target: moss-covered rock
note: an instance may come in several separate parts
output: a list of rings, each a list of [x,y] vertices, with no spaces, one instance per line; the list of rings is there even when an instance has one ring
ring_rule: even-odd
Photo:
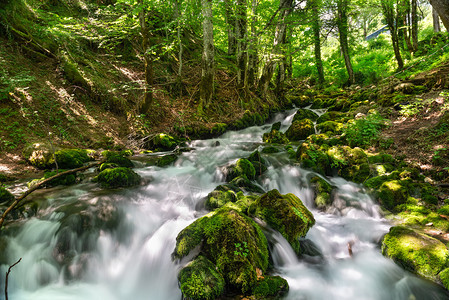
[[[177,139],[170,135],[163,133],[159,133],[150,141],[149,142],[148,147],[157,151],[164,151],[173,150],[178,144],[178,143]]]
[[[241,188],[248,193],[256,193],[260,194],[265,192],[262,188],[251,181],[244,175],[242,175],[237,177],[230,181],[230,184],[238,187]]]
[[[175,154],[167,154],[157,159],[156,165],[160,167],[164,167],[173,164],[178,158],[179,157]]]
[[[258,281],[253,293],[257,300],[272,299],[279,299],[283,297],[287,293],[289,289],[288,282],[283,278],[279,276],[266,276],[266,277]]]
[[[409,195],[407,186],[404,181],[398,180],[390,180],[382,183],[378,190],[377,196],[381,203],[385,208],[390,210],[397,206],[406,202]]]
[[[110,164],[114,164],[121,167],[131,168],[135,166],[134,165],[130,159],[124,155],[120,153],[112,151],[104,151],[100,154],[106,159],[105,162]]]
[[[52,167],[54,163],[53,148],[50,144],[43,142],[38,142],[40,143],[35,143],[27,145],[24,149],[22,153],[23,157],[32,165],[38,168],[43,169],[47,169]]]
[[[313,215],[303,204],[299,198],[292,194],[281,195],[278,190],[272,190],[259,197],[250,208],[251,213],[255,216],[265,221],[268,225],[282,234],[291,245],[298,255],[300,252],[300,244],[299,239],[305,236],[307,232],[315,223]]]
[[[14,201],[15,199],[14,195],[11,194],[8,190],[3,187],[0,186],[0,205],[8,205]]]
[[[77,179],[76,174],[67,174],[54,179],[44,185],[48,186],[46,187],[51,187],[61,185],[71,185],[76,183]],[[48,171],[44,173],[44,177],[43,177],[39,179],[35,179],[28,183],[28,186],[31,187],[36,184],[44,180],[63,172],[68,170],[66,170],[62,169],[57,172],[58,171]]]
[[[210,132],[212,136],[217,136],[222,134],[226,131],[227,127],[227,124],[223,123],[217,123],[211,128]]]
[[[244,158],[240,159],[239,159],[236,163],[225,168],[226,181],[230,181],[240,176],[246,176],[249,180],[254,180],[256,175],[256,171],[253,165],[248,159],[242,159]]]
[[[278,153],[282,151],[277,148],[273,146],[267,146],[263,148],[261,152],[267,154]]]
[[[445,269],[439,273],[439,279],[441,283],[442,283],[445,288],[449,290],[449,268],[447,268]]]
[[[307,141],[301,144],[296,153],[296,157],[300,162],[303,168],[311,169],[323,175],[331,175],[331,171],[330,162],[329,158],[326,152],[329,149],[324,146],[320,146],[313,143]]]
[[[343,132],[343,123],[341,123],[333,121],[326,121],[319,124],[317,124],[316,129],[320,131],[325,133],[329,133],[333,135],[340,134]]]
[[[208,194],[206,198],[206,204],[205,202],[206,209],[211,210],[222,207],[223,206],[227,203],[229,202],[233,202],[237,201],[237,196],[235,192],[229,188],[225,191],[221,190],[217,190],[217,189]]]
[[[309,135],[315,134],[315,130],[313,122],[309,119],[304,119],[300,121],[294,121],[291,125],[287,130],[285,134],[286,137],[291,141],[297,141],[306,139]]]
[[[264,133],[262,138],[264,143],[281,144],[287,144],[290,142],[286,136],[285,135],[285,134],[277,130],[272,130],[268,133]]]
[[[102,163],[99,168],[99,170],[100,172],[106,169],[111,169],[119,167],[120,166],[114,163]]]
[[[119,168],[106,169],[99,173],[94,179],[95,182],[99,182],[102,186],[108,188],[129,187],[139,185],[141,180],[141,177],[131,169],[123,167],[117,167]]]
[[[313,121],[315,121],[317,120],[319,116],[314,112],[310,110],[306,109],[299,109],[295,114],[293,118],[292,122],[296,121],[300,121],[304,119],[309,119]]]
[[[331,195],[333,188],[327,181],[322,178],[318,176],[314,176],[311,180],[311,184],[313,185],[315,193],[315,201],[314,201],[318,209],[324,209],[333,203],[332,202]]]
[[[264,173],[267,169],[267,162],[260,154],[257,150],[251,154],[248,158],[248,159],[253,165],[257,174],[254,175],[259,176]]]
[[[441,242],[425,234],[406,227],[398,226],[391,228],[389,233],[384,238],[382,244],[382,251],[383,255],[388,257],[407,270],[424,277],[432,280],[436,280],[439,273],[448,267],[449,252],[446,246]]]
[[[87,150],[75,149],[63,149],[55,152],[55,155],[57,163],[59,168],[66,169],[72,169],[77,168],[83,166],[83,164],[90,161],[91,160],[88,154]]]
[[[268,266],[268,247],[266,238],[256,223],[246,216],[235,210],[224,207],[213,212],[197,220],[183,230],[178,234],[176,246],[172,257],[179,259],[183,257],[199,245],[200,253],[206,257],[216,266],[216,270],[225,278],[226,285],[243,293],[250,292],[255,286],[257,282],[257,272],[265,272]]]
[[[328,121],[332,121],[344,123],[344,122],[347,118],[347,114],[342,112],[334,111],[329,111],[320,116],[316,121],[317,125],[318,124]]]
[[[179,272],[178,277],[181,291],[185,299],[198,300],[212,300],[218,298],[223,293],[225,285],[225,281],[222,275],[216,271],[215,265],[204,256],[200,255],[195,260],[191,262]]]

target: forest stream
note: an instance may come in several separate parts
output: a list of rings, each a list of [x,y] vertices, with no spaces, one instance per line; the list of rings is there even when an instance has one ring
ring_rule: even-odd
[[[188,146],[194,150],[182,153],[174,164],[168,167],[146,166],[146,160],[154,154],[140,155],[133,157],[137,172],[147,183],[136,188],[104,190],[88,179],[94,170],[87,172],[85,181],[69,187],[57,187],[36,192],[29,197],[41,204],[36,216],[9,230],[6,256],[9,264],[0,266],[0,279],[3,283],[9,266],[22,257],[9,276],[9,298],[14,300],[129,299],[165,300],[182,298],[177,279],[177,275],[185,260],[172,262],[172,256],[178,232],[206,213],[203,198],[225,179],[220,167],[263,148],[262,134],[270,130],[271,124],[236,131],[229,131],[218,138],[192,141]],[[262,155],[269,163],[268,171],[259,177],[257,184],[266,191],[277,189],[281,194],[292,193],[300,198],[315,217],[316,223],[309,231],[303,243],[320,255],[298,258],[286,240],[278,233],[272,230],[266,232],[275,273],[288,281],[289,291],[285,299],[377,299],[381,300],[448,299],[449,295],[439,286],[408,273],[380,253],[380,242],[391,226],[381,214],[379,208],[361,186],[337,177],[325,179],[336,187],[332,206],[323,213],[314,207],[314,193],[309,179],[317,174],[299,167],[289,159],[286,152]],[[296,109],[276,115],[272,122],[282,121],[282,131],[289,127]],[[16,194],[23,187],[17,185]]]

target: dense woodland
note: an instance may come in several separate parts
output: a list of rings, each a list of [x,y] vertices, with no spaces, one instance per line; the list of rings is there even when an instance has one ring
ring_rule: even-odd
[[[274,114],[294,108],[299,109],[285,132],[277,122],[259,139],[267,153],[284,152],[292,164],[316,173],[312,180],[316,209],[329,212],[334,187],[322,178],[338,176],[363,186],[381,207],[383,213],[394,226],[383,240],[380,251],[405,269],[449,289],[449,0],[316,0],[304,1],[280,0],[1,0],[0,5],[0,195],[0,251],[5,250],[7,237],[13,235],[17,224],[39,214],[40,203],[25,198],[38,189],[80,183],[84,177],[75,175],[94,166],[98,174],[91,180],[106,189],[123,188],[144,184],[128,157],[152,155],[147,164],[161,168],[172,165],[183,153],[194,150],[186,146],[191,140],[216,138],[225,133],[271,122]],[[303,254],[299,241],[315,223],[314,217],[294,194],[280,195],[276,189],[265,193],[253,183],[268,167],[258,150],[223,169],[226,183],[207,195],[206,209],[212,211],[210,219],[201,218],[179,233],[173,259],[183,260],[202,240],[225,240],[230,236],[239,236],[235,252],[242,266],[228,257],[216,257],[215,248],[202,242],[199,256],[179,273],[179,284],[185,299],[214,299],[222,296],[238,298],[243,295],[257,299],[276,299],[286,294],[289,285],[280,276],[271,276],[272,263],[264,236],[253,219],[260,218],[285,237],[300,258]],[[226,224],[228,231],[222,237],[212,236],[210,228],[220,228]],[[282,219],[289,224],[301,223],[301,227],[292,229],[272,219]],[[0,253],[0,265],[12,265],[11,259]],[[243,234],[251,234],[252,244],[240,244]],[[294,218],[282,210],[291,206],[299,213]],[[21,195],[16,187],[28,182],[28,191]],[[323,115],[312,113],[309,109],[323,109]],[[281,215],[270,216],[273,205]],[[200,283],[195,276],[209,278]],[[410,244],[424,244],[419,249]]]

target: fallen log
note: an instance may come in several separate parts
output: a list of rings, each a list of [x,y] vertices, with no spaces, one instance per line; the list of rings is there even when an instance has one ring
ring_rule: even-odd
[[[92,167],[98,166],[104,162],[104,160],[88,165],[74,169],[65,171],[57,174],[44,180],[37,183],[31,187],[20,196],[5,210],[0,219],[0,231],[6,217],[8,214],[10,212],[26,197],[34,191],[44,186],[48,183],[55,179],[66,175],[75,173],[81,171],[83,171]]]

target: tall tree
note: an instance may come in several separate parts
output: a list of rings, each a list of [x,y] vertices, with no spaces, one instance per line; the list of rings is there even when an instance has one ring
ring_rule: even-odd
[[[340,45],[345,64],[346,69],[348,74],[348,84],[352,84],[355,82],[354,73],[351,62],[349,53],[348,34],[349,27],[348,24],[348,20],[349,0],[337,0],[337,13],[336,20],[339,36]]]
[[[237,51],[236,55],[237,73],[237,81],[239,88],[245,88],[245,77],[247,66],[247,7],[246,0],[237,0],[236,15],[236,27]]]
[[[439,18],[438,12],[432,6],[432,12],[433,24],[434,32],[440,32],[441,30]]]
[[[398,3],[394,0],[380,0],[383,13],[385,17],[390,33],[395,57],[397,61],[399,70],[403,69],[404,65],[400,51],[399,41],[398,34],[398,23],[399,25],[398,18],[397,7]]]
[[[202,65],[202,75],[200,85],[200,102],[198,107],[198,111],[201,115],[204,111],[204,108],[207,108],[211,102],[214,91],[214,49],[213,28],[213,24],[212,20],[213,16],[212,11],[212,0],[202,0],[203,28],[203,42]]]
[[[235,56],[237,51],[237,46],[236,25],[236,18],[234,9],[235,3],[234,5],[234,0],[224,0],[225,12],[225,17],[227,26],[228,48],[228,55],[231,56]]]
[[[283,51],[282,47],[285,42],[285,38],[287,27],[287,18],[292,10],[293,0],[280,0],[279,7],[276,13],[279,15],[275,30],[273,45],[273,48],[268,58],[262,71],[262,74],[259,81],[259,89],[264,95],[267,93],[269,85],[274,73],[277,64],[281,58]]]
[[[139,21],[142,38],[142,42],[144,61],[145,80],[144,95],[143,103],[139,106],[139,112],[142,114],[146,114],[152,105],[153,99],[152,87],[154,78],[153,73],[153,58],[150,52],[150,33],[146,18],[147,14],[147,10],[144,4],[144,0],[139,0],[138,4],[140,8],[139,15]]]
[[[411,33],[413,50],[415,53],[418,49],[418,4],[417,0],[411,0],[412,9],[411,10]]]
[[[258,63],[258,53],[257,49],[258,49],[257,45],[258,41],[256,29],[258,0],[252,0],[251,7],[251,16],[250,35],[247,54],[248,58],[247,74],[245,77],[246,82],[248,82],[244,85],[251,89],[256,86],[256,78]]]
[[[313,31],[314,49],[315,63],[317,70],[318,74],[318,78],[319,84],[324,84],[324,71],[323,64],[321,56],[321,33],[320,35],[321,29],[321,23],[319,11],[320,7],[320,0],[313,0],[311,9],[312,11],[312,23]]]
[[[449,32],[449,0],[429,0],[429,1],[433,8],[437,11],[439,16],[447,31]]]

